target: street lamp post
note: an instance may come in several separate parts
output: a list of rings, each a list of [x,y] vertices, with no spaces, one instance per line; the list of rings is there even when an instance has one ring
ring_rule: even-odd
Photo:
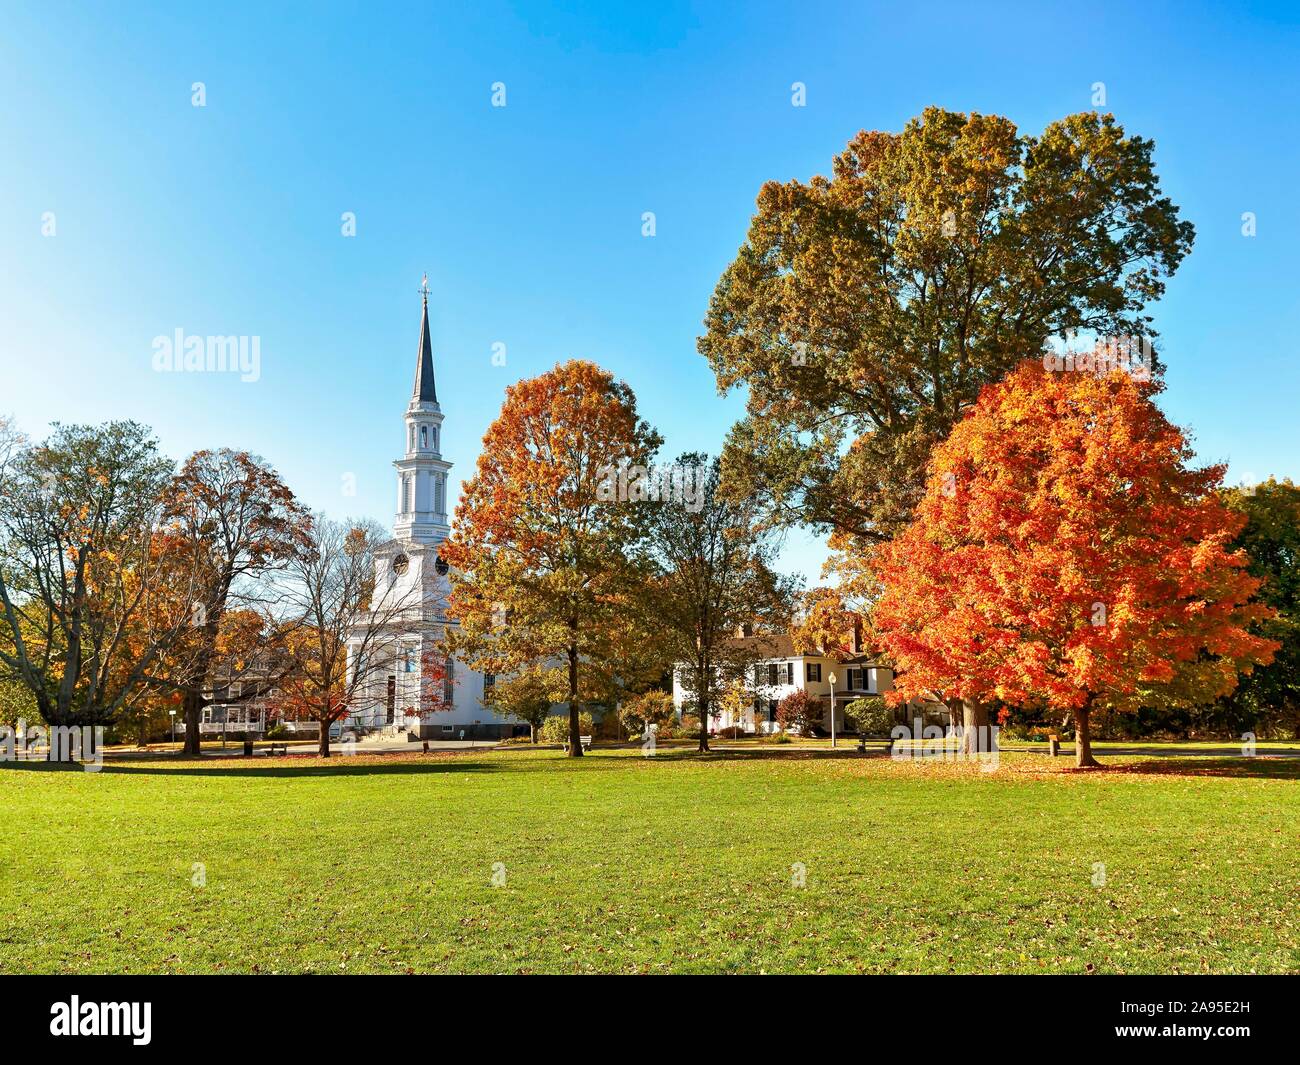
[[[173,708],[169,713],[171,720],[171,736],[173,744],[176,742],[175,723],[176,725],[176,712]]]
[[[835,720],[835,686],[837,678],[835,672],[830,672],[828,676],[831,692],[831,730],[832,748],[837,747]]]

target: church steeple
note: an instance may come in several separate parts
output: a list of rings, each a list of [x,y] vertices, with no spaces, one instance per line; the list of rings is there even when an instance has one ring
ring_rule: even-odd
[[[429,290],[426,276],[421,289],[423,305],[419,355],[413,393],[404,415],[406,454],[394,463],[398,481],[398,505],[394,531],[397,538],[435,546],[448,536],[447,483],[451,464],[443,459],[440,451],[443,416],[436,397],[427,306]]]
[[[426,274],[422,283],[423,306],[417,367],[412,398],[414,402],[428,402],[437,403],[436,389],[428,314],[428,300],[429,290]]]

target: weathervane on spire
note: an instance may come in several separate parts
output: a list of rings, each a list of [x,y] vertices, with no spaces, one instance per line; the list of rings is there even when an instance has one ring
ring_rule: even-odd
[[[429,288],[427,275],[427,271],[422,278],[422,283],[420,291],[426,305],[429,293]]]

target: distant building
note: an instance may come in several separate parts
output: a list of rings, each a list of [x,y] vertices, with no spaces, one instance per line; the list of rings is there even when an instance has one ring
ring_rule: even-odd
[[[447,661],[443,692],[431,692],[421,665],[440,643],[445,626],[456,624],[445,617],[450,582],[438,549],[450,533],[447,509],[448,475],[451,465],[441,454],[441,430],[444,418],[436,393],[426,285],[413,391],[403,415],[405,452],[396,462],[397,511],[393,538],[376,551],[375,600],[412,604],[397,616],[385,619],[383,647],[359,688],[360,698],[344,724],[348,728],[407,735],[412,739],[478,739],[510,736],[528,727],[514,718],[501,718],[484,705],[494,680],[454,660]],[[359,634],[350,646],[349,662],[354,661]],[[437,709],[433,703],[449,703],[450,709]]]
[[[835,728],[837,732],[846,730],[844,708],[847,703],[864,696],[885,694],[893,689],[893,669],[880,662],[862,646],[860,633],[855,632],[849,640],[850,653],[841,658],[818,654],[805,654],[797,651],[789,634],[736,636],[732,643],[744,643],[758,657],[747,678],[747,704],[737,720],[732,711],[715,708],[708,725],[711,731],[740,727],[742,731],[763,734],[780,731],[776,716],[777,705],[787,695],[799,690],[806,691],[821,707],[821,730],[831,732],[831,673],[837,678],[834,686]],[[694,701],[682,685],[682,667],[679,663],[673,670],[673,701],[679,715],[694,712]],[[941,703],[917,704],[929,718],[947,716],[947,709]]]

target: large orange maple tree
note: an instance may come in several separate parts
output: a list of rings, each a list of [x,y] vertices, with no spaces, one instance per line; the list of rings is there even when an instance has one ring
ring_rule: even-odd
[[[631,388],[591,362],[573,360],[509,387],[499,416],[487,430],[474,476],[466,483],[451,534],[439,552],[452,568],[447,646],[477,669],[492,674],[513,674],[532,668],[562,665],[567,675],[571,756],[580,757],[580,702],[586,696],[606,693],[644,668],[651,649],[639,620],[648,578],[636,547],[644,535],[647,508],[634,502],[604,498],[609,469],[650,461],[661,439],[639,415]]]
[[[1032,360],[983,390],[975,406],[931,456],[926,491],[913,521],[898,538],[874,551],[867,562],[882,590],[872,615],[877,636],[898,667],[893,701],[926,696],[1072,711],[1076,734],[1076,765],[1095,766],[1088,735],[1093,710],[1206,702],[1233,690],[1240,672],[1270,660],[1278,645],[1247,630],[1270,611],[1250,598],[1261,583],[1247,573],[1245,555],[1229,546],[1243,523],[1215,495],[1223,467],[1192,468],[1189,442],[1152,401],[1160,386],[1123,373],[1053,372]]]

